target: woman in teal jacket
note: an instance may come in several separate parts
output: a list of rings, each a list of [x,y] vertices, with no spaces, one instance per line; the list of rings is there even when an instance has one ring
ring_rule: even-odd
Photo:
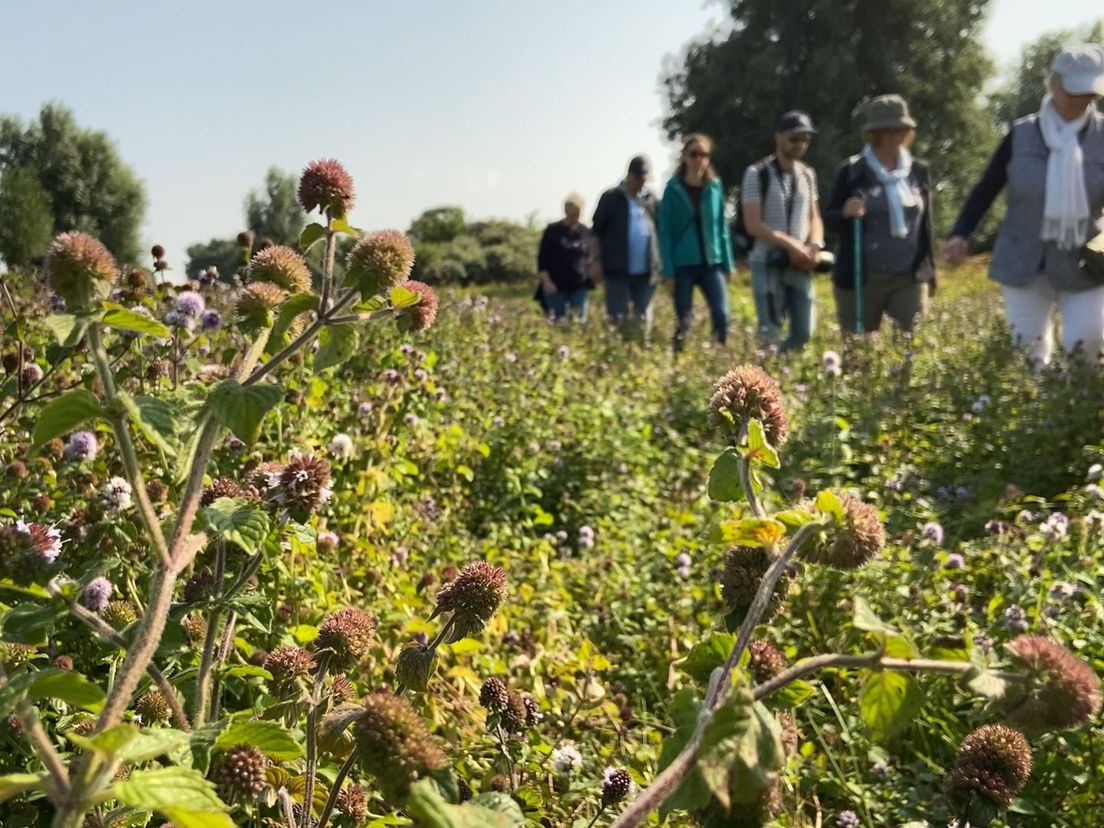
[[[692,319],[692,300],[695,285],[701,288],[710,310],[714,340],[722,344],[726,342],[729,318],[727,280],[733,266],[729,228],[725,217],[723,185],[711,166],[713,140],[704,134],[692,134],[683,140],[680,163],[675,174],[667,183],[659,210],[658,237],[664,277],[673,288],[677,325],[673,344],[676,351],[681,350]]]

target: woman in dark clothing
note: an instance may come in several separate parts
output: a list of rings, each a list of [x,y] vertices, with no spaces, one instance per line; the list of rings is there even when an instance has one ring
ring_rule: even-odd
[[[565,318],[569,312],[582,323],[586,320],[588,301],[587,291],[593,286],[587,274],[587,264],[589,252],[589,229],[579,221],[583,206],[582,197],[571,193],[565,200],[563,219],[548,225],[543,233],[538,253],[539,286],[549,317],[553,320]]]
[[[916,318],[925,312],[927,296],[935,278],[932,232],[932,201],[929,169],[922,161],[914,160],[908,150],[914,138],[916,125],[903,99],[895,94],[873,98],[866,107],[864,130],[866,144],[862,152],[841,164],[824,215],[824,225],[840,239],[833,279],[839,325],[844,332],[873,331],[879,329],[883,315],[889,315],[902,330],[911,330]],[[854,239],[855,219],[861,220],[861,319],[856,305]]]

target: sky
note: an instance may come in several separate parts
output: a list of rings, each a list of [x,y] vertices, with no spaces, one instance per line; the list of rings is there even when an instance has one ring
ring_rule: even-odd
[[[354,177],[359,195],[350,222],[361,228],[406,227],[424,208],[459,203],[472,217],[557,218],[564,194],[578,190],[591,202],[618,179],[629,156],[640,151],[651,156],[660,175],[671,168],[672,151],[659,126],[664,110],[659,78],[664,59],[727,19],[726,5],[708,0],[409,0],[385,3],[372,0],[320,5],[282,0],[191,0],[185,3],[151,3],[146,0],[57,0],[48,4],[0,0],[0,31],[4,36],[4,78],[0,86],[0,112],[32,119],[45,101],[59,101],[73,110],[81,126],[105,130],[144,184],[149,198],[143,240],[164,244],[171,264],[182,273],[187,245],[215,237],[231,238],[241,229],[246,192],[261,185],[270,164],[294,172],[316,157],[337,157]],[[1102,13],[1091,0],[995,0],[984,38],[1000,64],[1011,65],[1021,47],[1043,31],[1086,23]]]

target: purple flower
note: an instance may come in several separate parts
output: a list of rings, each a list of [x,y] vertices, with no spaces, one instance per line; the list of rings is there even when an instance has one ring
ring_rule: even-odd
[[[1008,529],[1008,525],[1004,520],[994,519],[987,522],[985,525],[986,532],[992,535],[1001,535],[1006,533]]]
[[[179,295],[175,303],[174,308],[176,312],[184,316],[194,319],[198,319],[206,308],[205,302],[202,296],[198,293],[194,291],[187,291]]]
[[[826,376],[833,377],[838,377],[842,373],[841,360],[840,355],[832,349],[824,353],[822,357],[822,369]]]
[[[420,382],[425,382],[428,378],[428,373],[425,369],[419,368],[414,371],[414,377]]]
[[[104,503],[108,509],[117,510],[128,510],[132,504],[132,498],[133,490],[131,485],[124,477],[114,476],[104,485],[102,494]]]
[[[961,500],[967,499],[970,495],[970,491],[967,487],[963,486],[958,486],[955,490],[955,495],[956,499]]]
[[[174,309],[169,311],[165,316],[163,321],[171,327],[183,329],[183,330],[190,331],[194,328],[195,318],[191,316],[184,314],[179,311]]]
[[[854,811],[847,810],[840,813],[836,821],[836,828],[857,828],[861,823],[860,819]]]
[[[114,587],[109,580],[101,576],[95,578],[86,585],[79,598],[79,603],[87,609],[98,612],[106,608],[109,602]]]
[[[492,423],[494,427],[499,428],[503,427],[505,424],[505,420],[502,416],[497,416],[493,419]]]
[[[973,640],[974,645],[980,650],[987,653],[992,651],[993,647],[992,638],[984,633],[978,633]]]
[[[675,562],[677,567],[687,567],[691,566],[692,562],[691,556],[687,553],[683,552],[677,555]]]
[[[965,566],[965,561],[963,556],[958,553],[952,553],[947,556],[944,565],[945,569],[954,570],[963,569]]]
[[[408,412],[404,417],[404,421],[407,425],[412,427],[418,424],[418,416],[412,412]]]
[[[517,360],[517,355],[512,352],[508,352],[505,356],[505,360],[509,363],[515,363]]]
[[[1104,478],[1104,465],[1098,463],[1094,463],[1089,468],[1087,472],[1087,480],[1091,482],[1096,482]]]
[[[1069,520],[1067,516],[1061,512],[1057,512],[1052,514],[1040,525],[1039,530],[1042,535],[1049,540],[1055,541],[1060,540],[1066,537],[1068,529]]]
[[[561,345],[558,350],[558,356],[562,359],[566,359],[570,353],[570,349],[565,345]]]
[[[938,522],[930,521],[922,526],[921,534],[924,539],[932,542],[937,545],[943,544],[944,536],[944,529]]]
[[[316,540],[316,545],[320,548],[330,550],[335,549],[339,543],[339,536],[335,533],[331,531],[323,531],[318,533]]]
[[[63,455],[66,459],[75,460],[94,460],[98,451],[98,444],[95,435],[89,431],[77,431],[70,436],[64,448]]]
[[[386,382],[391,385],[397,385],[401,380],[401,373],[394,369],[388,369],[383,372],[382,376],[385,381]]]
[[[1024,632],[1028,627],[1025,610],[1017,604],[1013,604],[1006,609],[1004,616],[1005,622],[1010,629],[1015,632]]]
[[[202,330],[209,331],[213,331],[219,329],[222,323],[222,319],[220,313],[216,310],[212,309],[208,309],[201,314],[200,319],[200,326]]]
[[[590,526],[586,525],[580,527],[578,534],[578,542],[580,547],[585,548],[591,548],[595,545],[594,530]]]

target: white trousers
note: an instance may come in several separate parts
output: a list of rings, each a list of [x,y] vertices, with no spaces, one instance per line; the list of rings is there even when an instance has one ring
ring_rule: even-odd
[[[1050,360],[1054,349],[1053,309],[1056,305],[1061,317],[1062,347],[1069,354],[1079,345],[1084,356],[1094,361],[1104,347],[1104,286],[1081,291],[1065,291],[1054,288],[1040,275],[1029,285],[1021,287],[1002,285],[1006,317],[1017,345],[1028,347],[1032,361],[1038,365],[1046,365]]]

